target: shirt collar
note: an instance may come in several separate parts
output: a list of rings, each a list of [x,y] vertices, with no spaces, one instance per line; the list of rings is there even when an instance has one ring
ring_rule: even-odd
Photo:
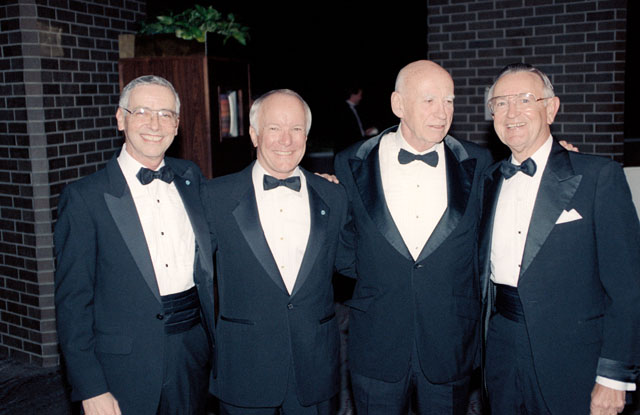
[[[252,171],[252,180],[254,184],[254,188],[257,194],[264,192],[263,183],[263,175],[270,175],[264,168],[256,158]],[[299,176],[300,178],[301,187],[306,186],[306,181],[304,176],[301,171],[298,165],[288,177],[292,177]],[[302,192],[296,192],[300,194]]]
[[[145,167],[144,165],[132,157],[127,151],[127,145],[128,144],[124,143],[121,151],[117,159],[120,167],[126,177],[131,178],[135,178],[140,169]],[[165,165],[164,158],[158,167],[158,170]]]
[[[395,139],[393,140],[394,146],[396,146],[398,151],[401,149],[405,149],[405,150],[418,155],[426,154],[430,152],[435,151],[441,154],[441,150],[443,143],[441,142],[435,144],[429,149],[425,151],[420,152],[413,148],[406,140],[403,136],[401,130],[400,125],[397,130],[395,135]]]
[[[545,142],[530,158],[535,162],[536,166],[536,172],[535,176],[542,173],[545,168],[552,148],[553,140],[552,135],[550,135]],[[519,165],[522,164],[512,156],[510,158],[512,163],[515,165]]]

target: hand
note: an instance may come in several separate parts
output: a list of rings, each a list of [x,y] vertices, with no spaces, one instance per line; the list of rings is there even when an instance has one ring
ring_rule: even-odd
[[[317,175],[333,183],[338,184],[339,184],[339,181],[335,175],[324,173],[314,173]]]
[[[625,402],[625,391],[617,390],[609,388],[598,383],[596,383],[591,394],[590,415],[614,415],[620,413],[624,410]]]
[[[108,392],[82,401],[82,404],[85,415],[122,415],[117,401],[111,393]]]
[[[559,141],[559,144],[566,149],[566,150],[575,152],[579,152],[579,151],[578,147],[575,146],[568,142],[564,140],[560,140],[562,141]]]

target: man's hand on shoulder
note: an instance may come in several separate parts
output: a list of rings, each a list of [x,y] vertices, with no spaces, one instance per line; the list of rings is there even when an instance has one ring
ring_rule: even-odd
[[[339,184],[339,181],[336,176],[331,174],[325,173],[318,173],[316,172],[315,174],[333,183],[338,184]]]
[[[560,145],[566,149],[566,150],[575,152],[579,152],[579,151],[578,147],[575,146],[565,140],[560,140],[559,143]]]
[[[85,415],[122,415],[117,401],[111,393],[108,392],[82,401],[82,404]]]
[[[624,410],[625,402],[625,391],[613,389],[602,385],[596,382],[591,394],[590,415],[614,415],[620,413]]]

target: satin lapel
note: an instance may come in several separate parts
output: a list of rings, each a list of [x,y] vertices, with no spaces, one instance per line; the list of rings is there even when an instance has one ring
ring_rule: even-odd
[[[108,163],[107,168],[110,184],[110,188],[109,192],[104,194],[106,204],[119,231],[137,266],[145,281],[156,298],[161,301],[155,273],[142,227],[135,204],[125,179],[115,157]]]
[[[310,214],[310,230],[309,237],[305,252],[296,281],[291,294],[292,296],[296,294],[310,275],[317,258],[323,247],[326,241],[326,235],[330,212],[329,207],[314,188],[309,174],[304,173],[307,178],[307,184],[309,200]]]
[[[413,259],[403,240],[401,235],[398,230],[388,209],[383,191],[379,163],[379,145],[376,145],[364,159],[351,159],[349,160],[354,179],[363,204],[371,219],[388,242],[402,255],[413,262]]]
[[[260,223],[256,200],[251,177],[251,169],[244,169],[248,174],[245,176],[243,190],[245,190],[238,200],[238,204],[232,213],[243,236],[250,247],[253,253],[269,276],[278,287],[288,294],[288,292],[269,247]]]
[[[483,301],[486,299],[490,278],[490,257],[492,238],[492,233],[495,215],[495,211],[501,186],[503,181],[502,176],[496,165],[484,175],[482,206],[482,213],[479,230],[479,272],[480,272]]]
[[[210,236],[199,193],[200,178],[194,170],[190,167],[182,172],[170,159],[166,159],[166,163],[176,172],[175,185],[181,197],[192,226],[195,236],[196,245],[198,248],[197,253],[204,269],[208,275],[212,275],[213,271],[213,265],[211,253],[211,243]],[[201,275],[194,275],[197,280]]]
[[[444,150],[445,158],[446,162],[447,186],[448,197],[446,210],[422,250],[416,262],[422,261],[437,249],[449,236],[458,224],[465,212],[471,190],[476,163],[477,159],[466,159],[460,162],[446,144]]]
[[[521,265],[520,278],[522,277],[544,243],[564,209],[571,200],[581,182],[582,176],[574,174],[567,151],[554,141],[551,153],[541,180],[530,223]]]

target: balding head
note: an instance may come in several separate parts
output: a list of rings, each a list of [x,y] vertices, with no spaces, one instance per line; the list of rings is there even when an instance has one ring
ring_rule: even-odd
[[[405,140],[417,151],[426,151],[435,144],[441,142],[448,132],[451,125],[453,114],[454,86],[453,81],[449,73],[436,63],[425,60],[420,60],[409,64],[400,71],[397,78],[395,90],[391,97],[392,111],[401,120],[400,130]]]
[[[396,79],[395,87],[395,91],[402,93],[402,90],[406,90],[407,87],[417,80],[421,80],[427,78],[431,78],[437,76],[448,78],[453,85],[453,80],[447,71],[435,62],[425,60],[421,60],[410,63],[400,70]]]

